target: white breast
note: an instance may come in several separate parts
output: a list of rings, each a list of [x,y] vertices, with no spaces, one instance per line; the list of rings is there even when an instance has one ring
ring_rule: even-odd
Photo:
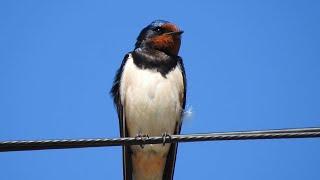
[[[125,122],[129,132],[129,136],[134,137],[139,133],[146,134],[150,136],[161,136],[162,133],[166,132],[170,134],[174,133],[176,125],[181,119],[182,104],[179,100],[183,91],[183,78],[180,67],[178,66],[167,74],[164,78],[160,73],[155,70],[143,69],[138,68],[134,63],[131,55],[130,54],[124,67],[120,85],[121,103],[123,104],[126,118]],[[149,145],[149,147],[154,150],[163,145]]]

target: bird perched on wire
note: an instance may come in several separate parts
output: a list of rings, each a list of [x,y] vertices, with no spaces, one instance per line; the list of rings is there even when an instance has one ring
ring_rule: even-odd
[[[117,71],[111,92],[116,106],[119,119],[121,137],[126,137],[147,138],[150,136],[163,136],[165,138],[171,134],[180,134],[183,113],[186,101],[186,79],[184,67],[182,59],[178,54],[180,48],[182,31],[174,24],[163,20],[156,20],[144,28],[140,33],[135,44],[135,50],[126,54],[118,71]],[[173,178],[177,149],[178,144],[164,144],[141,145],[123,146],[123,174],[125,180],[172,180]]]

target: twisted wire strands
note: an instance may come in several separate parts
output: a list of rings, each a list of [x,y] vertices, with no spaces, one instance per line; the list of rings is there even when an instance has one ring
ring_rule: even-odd
[[[184,135],[169,135],[153,137],[141,137],[111,138],[89,139],[73,139],[51,140],[41,140],[19,141],[0,141],[0,152],[19,151],[35,150],[56,149],[80,148],[91,147],[115,146],[132,145],[155,144],[167,143],[182,142],[212,141],[235,140],[245,140],[268,139],[273,139],[296,138],[311,138],[320,137],[320,128],[299,128],[295,129],[282,129],[272,130],[250,131],[225,132],[219,133],[188,134]]]

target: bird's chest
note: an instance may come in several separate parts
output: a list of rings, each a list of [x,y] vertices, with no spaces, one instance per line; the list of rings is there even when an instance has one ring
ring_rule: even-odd
[[[178,66],[167,74],[165,77],[155,70],[145,69],[138,68],[133,62],[132,58],[129,58],[125,66],[124,67],[120,85],[121,101],[124,107],[126,125],[129,131],[129,136],[134,136],[139,133],[146,134],[153,136],[158,136],[165,132],[173,134],[177,122],[180,121],[181,111],[181,103],[179,98],[183,89],[183,78],[179,67]]]

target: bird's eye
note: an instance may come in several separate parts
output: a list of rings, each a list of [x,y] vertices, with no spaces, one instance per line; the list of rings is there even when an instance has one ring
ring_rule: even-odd
[[[157,27],[153,30],[159,33],[162,32],[162,28],[161,27]]]

